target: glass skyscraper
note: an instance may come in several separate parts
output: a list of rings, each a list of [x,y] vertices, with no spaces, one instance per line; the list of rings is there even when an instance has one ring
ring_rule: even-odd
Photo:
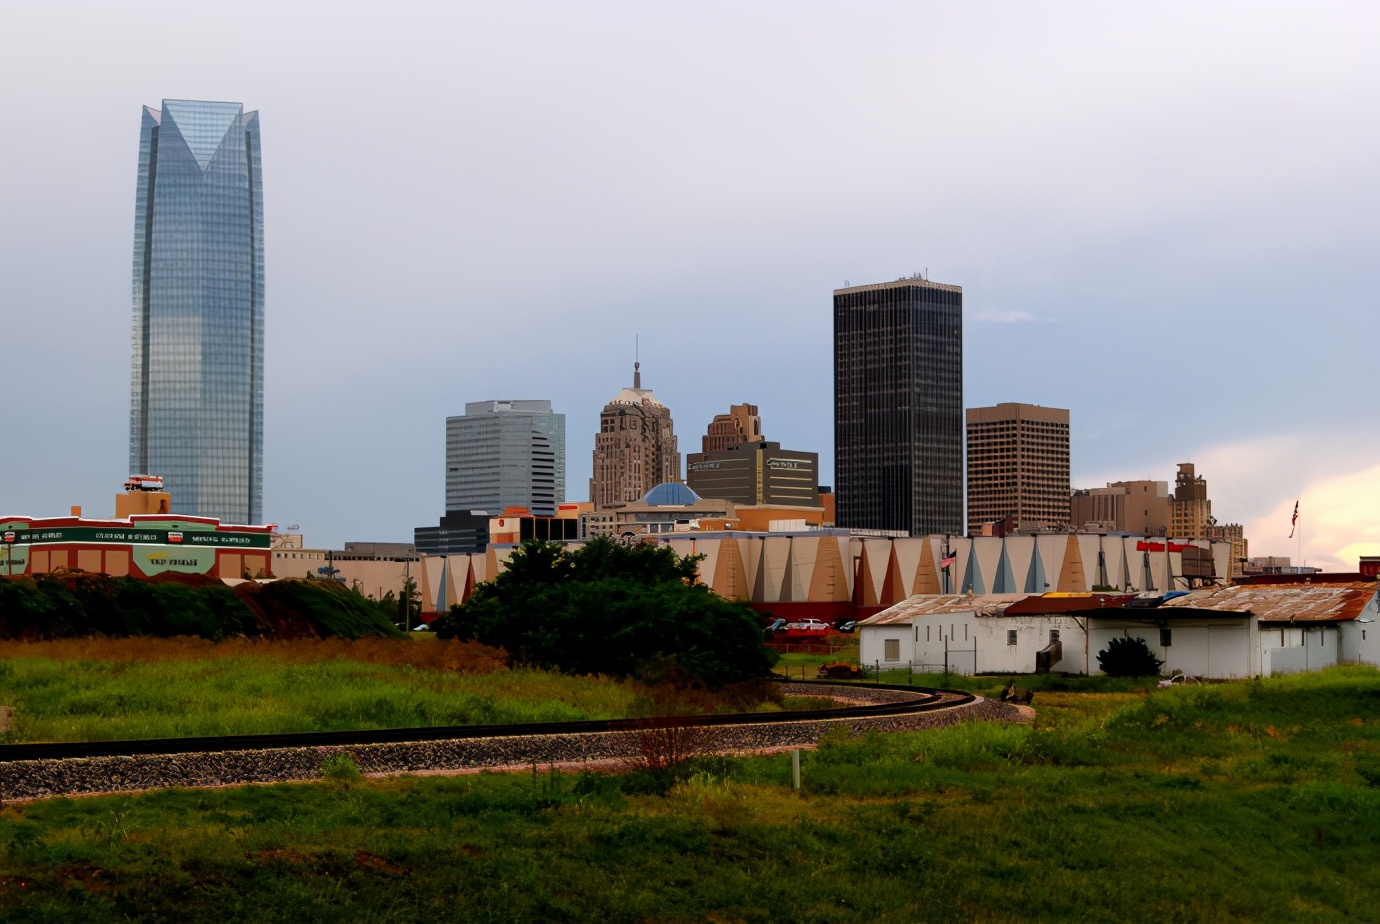
[[[259,117],[238,103],[164,100],[161,109],[144,107],[140,138],[133,267],[133,328],[130,461],[132,471],[163,476],[175,513],[215,517],[231,523],[258,523],[262,518],[264,252]]]
[[[553,412],[550,400],[495,400],[465,403],[465,415],[446,418],[446,512],[484,510],[498,516],[507,507],[526,507],[536,516],[555,516],[557,507],[565,501],[565,416]]]
[[[835,476],[836,523],[841,527],[904,531],[913,536],[963,533],[962,288],[912,277],[885,283],[834,290]]]

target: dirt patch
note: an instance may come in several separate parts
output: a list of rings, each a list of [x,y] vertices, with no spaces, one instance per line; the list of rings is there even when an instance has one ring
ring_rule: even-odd
[[[0,734],[8,733],[11,729],[13,720],[13,711],[12,707],[0,705]]]

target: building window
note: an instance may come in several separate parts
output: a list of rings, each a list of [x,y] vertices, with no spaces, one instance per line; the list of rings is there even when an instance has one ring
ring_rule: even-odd
[[[1017,643],[1017,630],[1007,630],[1007,646],[1015,646]]]
[[[888,662],[896,662],[900,660],[900,639],[884,639],[884,660]]]
[[[931,641],[931,628],[933,627],[926,625],[926,640],[927,642]]]
[[[1160,637],[1160,647],[1165,648],[1171,647],[1172,641],[1172,632],[1170,628],[1166,627],[1162,627],[1159,631]]]
[[[1056,629],[1050,629],[1049,632],[1049,639],[1051,643],[1055,642],[1060,640],[1060,630]]]

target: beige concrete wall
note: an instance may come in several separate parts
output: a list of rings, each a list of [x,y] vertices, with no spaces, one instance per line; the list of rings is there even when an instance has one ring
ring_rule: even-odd
[[[356,587],[361,593],[376,599],[391,591],[397,596],[401,595],[406,571],[410,571],[412,578],[417,579],[418,562],[411,562],[409,569],[406,562],[386,560],[349,560],[333,562],[339,572],[338,576],[344,579],[347,586]]]

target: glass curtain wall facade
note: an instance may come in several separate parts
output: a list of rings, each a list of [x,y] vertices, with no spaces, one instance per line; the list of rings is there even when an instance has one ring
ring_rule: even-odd
[[[133,268],[133,334],[130,441],[130,470],[163,476],[174,513],[218,518],[227,523],[256,523],[262,520],[264,258],[259,117],[238,103],[164,100],[161,109],[144,107],[140,137]]]
[[[506,507],[526,507],[536,516],[555,516],[556,508],[565,501],[565,416],[553,412],[550,400],[507,400],[466,403],[464,416],[447,417],[446,437],[446,511],[453,512],[484,510],[498,516]]]
[[[962,287],[933,283],[917,277],[886,283],[845,288],[834,291],[835,472],[836,520],[839,527],[906,531],[911,535],[960,534],[963,527]]]

